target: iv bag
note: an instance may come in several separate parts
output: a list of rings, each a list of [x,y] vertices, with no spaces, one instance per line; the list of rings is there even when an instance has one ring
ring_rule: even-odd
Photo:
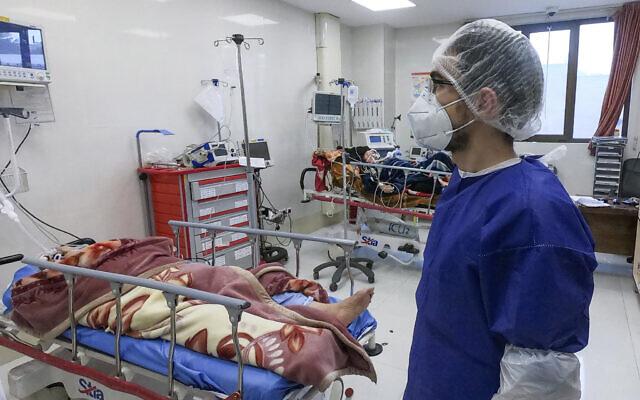
[[[352,85],[348,87],[347,96],[347,102],[352,106],[350,107],[354,107],[356,102],[357,102],[359,94],[359,90],[358,86]]]
[[[224,106],[219,86],[208,85],[194,99],[204,110],[222,125],[224,124]]]

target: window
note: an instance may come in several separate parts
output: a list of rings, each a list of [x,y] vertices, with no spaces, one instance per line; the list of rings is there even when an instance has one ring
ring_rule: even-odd
[[[614,23],[603,18],[521,26],[516,28],[528,37],[540,57],[545,78],[544,105],[542,112],[542,129],[530,140],[542,141],[588,142],[594,133],[598,124],[603,99],[609,77],[613,53]],[[623,110],[618,126],[626,137],[626,114]]]

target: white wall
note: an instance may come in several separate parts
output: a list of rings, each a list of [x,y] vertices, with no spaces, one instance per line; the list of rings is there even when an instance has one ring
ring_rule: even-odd
[[[640,60],[638,60],[633,80],[631,95],[631,106],[629,112],[629,123],[627,135],[628,137],[628,144],[626,148],[625,155],[626,158],[637,158],[640,151]]]
[[[433,39],[447,37],[457,29],[459,25],[449,24],[436,26],[397,29],[395,33],[396,45],[396,114],[402,114],[402,120],[396,124],[396,139],[403,150],[415,145],[415,141],[410,138],[410,129],[406,118],[406,114],[413,102],[411,73],[430,71],[432,67],[432,56],[439,44]]]
[[[396,51],[395,46],[396,44],[395,29],[386,25],[384,27],[384,107],[385,105],[384,114],[385,126],[390,126],[395,115],[396,91]]]
[[[397,139],[402,148],[406,149],[416,144],[411,138],[408,124],[405,118],[407,112],[412,103],[411,78],[410,73],[415,72],[430,71],[432,56],[439,44],[433,38],[442,39],[451,35],[460,25],[456,24],[400,29],[396,30],[396,113],[403,113],[403,121],[397,125]],[[594,159],[589,154],[586,143],[569,143],[567,156],[556,164],[559,170],[558,176],[565,187],[570,194],[591,194],[593,186]],[[629,142],[626,153],[627,157],[636,156],[640,148],[633,150],[635,138],[640,136],[640,79],[640,68],[636,68],[635,84],[632,89],[631,112],[628,132]],[[553,143],[522,142],[516,145],[517,153],[544,154],[560,145]]]
[[[353,28],[341,23],[340,28],[341,54],[341,62],[342,76],[348,79],[352,79],[353,73],[353,61],[352,57],[353,47]]]
[[[316,211],[318,207],[300,206],[298,180],[301,169],[308,165],[314,141],[301,134],[316,70],[314,16],[278,1],[268,0],[192,0],[188,1],[118,0],[45,2],[33,0],[3,0],[1,13],[17,21],[40,25],[44,28],[48,60],[53,77],[51,94],[57,122],[35,128],[20,154],[21,163],[29,172],[31,191],[18,197],[23,203],[44,219],[80,235],[101,239],[142,236],[144,231],[140,189],[135,171],[136,161],[134,134],[140,128],[166,128],[178,133],[175,137],[144,141],[148,145],[165,145],[177,150],[188,144],[205,141],[214,124],[194,103],[193,98],[200,89],[200,80],[215,77],[236,82],[235,49],[228,46],[213,48],[212,41],[234,33],[265,37],[265,46],[253,45],[250,51],[243,52],[250,136],[269,139],[276,167],[263,173],[266,190],[276,205],[294,207],[294,217],[301,217]],[[18,252],[34,254],[36,250],[6,218],[0,216],[0,256]],[[226,21],[220,17],[247,13],[256,14],[278,23],[249,27]],[[234,140],[242,138],[239,96],[237,92],[232,128]],[[8,156],[6,140],[2,134],[0,158],[3,165]],[[7,279],[7,267],[0,270],[0,284]],[[24,129],[17,128],[19,141]]]
[[[385,125],[389,126],[392,122],[396,106],[396,49],[395,29],[387,25],[379,24],[370,26],[354,27],[347,31],[342,39],[344,49],[350,50],[350,57],[346,58],[343,55],[343,65],[347,64],[350,74],[342,74],[347,78],[354,79],[359,87],[359,95],[363,98],[383,98],[385,107]]]
[[[379,98],[384,98],[384,25],[371,25],[373,26],[354,27],[352,30],[352,42],[351,46],[352,54],[351,58],[352,62],[352,76],[346,78],[354,79],[359,87],[360,97]]]

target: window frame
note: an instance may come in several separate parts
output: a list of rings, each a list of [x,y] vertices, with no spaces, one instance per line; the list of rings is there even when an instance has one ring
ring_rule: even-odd
[[[607,22],[613,22],[610,17],[594,18],[530,24],[515,26],[513,28],[520,31],[529,39],[531,33],[546,32],[550,29],[551,31],[566,30],[570,30],[570,35],[566,91],[565,98],[565,113],[563,133],[556,135],[539,135],[537,134],[526,140],[533,142],[587,143],[592,140],[589,138],[574,138],[573,136],[575,113],[577,81],[578,57],[580,34],[580,27],[584,25]],[[627,137],[628,119],[629,115],[630,95],[625,102],[621,135]]]

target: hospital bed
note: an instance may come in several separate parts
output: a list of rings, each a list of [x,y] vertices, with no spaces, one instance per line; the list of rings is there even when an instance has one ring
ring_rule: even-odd
[[[350,161],[347,170],[347,190],[342,189],[342,165],[332,161],[330,170],[333,186],[332,190],[314,190],[305,188],[305,175],[310,172],[318,173],[316,168],[307,168],[301,173],[300,184],[303,195],[303,203],[314,201],[356,209],[357,218],[349,217],[350,221],[345,220],[343,229],[347,232],[347,224],[356,218],[355,236],[359,242],[353,254],[360,259],[392,261],[402,265],[412,265],[420,269],[423,263],[422,252],[426,238],[426,231],[429,227],[434,215],[434,210],[437,202],[435,179],[451,177],[449,172],[375,163],[375,164],[356,161]],[[352,190],[352,187],[358,185],[358,180],[354,178],[353,167],[359,167],[373,169],[390,169],[402,171],[406,177],[409,173],[419,173],[430,174],[434,180],[433,191],[422,197],[408,194],[404,192],[385,198],[378,195],[378,199],[362,195],[362,190]],[[386,226],[385,230],[373,230],[365,231],[361,228],[366,225],[370,215],[387,215],[387,218],[377,218],[369,225]],[[325,263],[314,269],[314,278],[318,280],[318,272],[331,263]],[[332,288],[337,287],[337,282],[341,277],[334,275],[332,279]],[[411,238],[401,234],[408,231],[420,233]],[[410,253],[399,249],[410,246],[414,252]],[[353,231],[348,237],[354,237]]]
[[[341,378],[337,378],[326,392],[321,394],[317,388],[304,386],[288,380],[270,371],[225,360],[194,352],[176,344],[176,310],[177,296],[184,296],[209,303],[222,305],[226,308],[232,328],[233,346],[239,354],[238,324],[244,311],[251,305],[245,301],[152,280],[53,263],[38,259],[25,257],[22,261],[32,270],[22,270],[23,276],[45,268],[63,273],[69,289],[68,304],[70,315],[74,315],[74,285],[76,277],[83,276],[109,281],[116,301],[116,329],[114,334],[79,326],[73,317],[70,321],[70,329],[61,336],[48,343],[24,335],[14,323],[4,316],[0,318],[0,344],[34,359],[16,366],[8,372],[9,399],[53,398],[53,390],[62,391],[71,398],[92,399],[116,398],[121,399],[236,399],[259,400],[282,399],[287,400],[328,398],[334,400],[340,399],[344,390]],[[121,335],[122,320],[121,299],[123,285],[142,286],[162,291],[170,311],[171,341],[139,339]],[[276,236],[291,239],[295,245],[297,272],[300,266],[299,250],[303,241],[317,241],[339,245],[348,255],[353,249],[355,241],[289,233],[170,221],[177,236],[182,228],[206,230],[212,239],[220,232],[242,232],[256,241],[261,236]],[[375,348],[375,319],[365,311],[348,329],[365,348]],[[20,257],[15,257],[0,263],[16,262]]]
[[[351,190],[362,186],[351,171],[347,171],[349,186],[347,190],[347,206],[375,210],[382,212],[401,215],[424,221],[431,221],[433,217],[433,209],[437,201],[435,191],[436,185],[434,184],[432,193],[418,195],[409,193],[405,190],[398,194],[387,196],[364,195],[362,190]],[[317,173],[316,168],[307,168],[302,171],[300,179],[300,186],[303,193],[303,203],[314,201],[343,205],[345,203],[343,194],[335,191],[323,191],[307,189],[304,182],[307,173],[312,172]],[[389,169],[402,171],[406,175],[412,172],[416,172],[433,175],[434,181],[440,177],[449,177],[451,173],[447,172],[397,166],[351,161],[350,166],[378,169]],[[333,188],[342,191],[341,178],[341,167],[337,167],[340,163],[332,162],[330,172],[332,174]]]

